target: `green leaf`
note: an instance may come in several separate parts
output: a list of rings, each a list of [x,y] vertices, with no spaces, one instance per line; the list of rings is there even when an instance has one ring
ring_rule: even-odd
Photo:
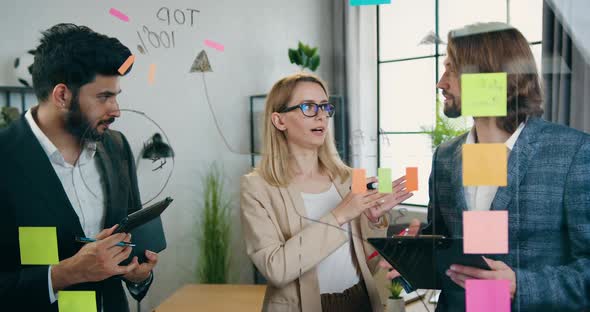
[[[301,65],[301,58],[300,58],[298,50],[293,49],[289,49],[288,52],[289,57],[291,64],[294,64]]]
[[[310,59],[310,67],[309,65],[310,70],[315,71],[318,67],[320,63],[320,56],[317,54]]]
[[[300,53],[301,60],[301,64],[299,64],[305,68],[309,68],[309,60],[308,56],[304,53]]]
[[[301,53],[302,50],[303,52],[305,48],[305,46],[300,40],[298,43],[298,49]]]
[[[310,56],[314,56],[317,55],[318,49],[318,47],[314,47],[316,48],[311,49]]]

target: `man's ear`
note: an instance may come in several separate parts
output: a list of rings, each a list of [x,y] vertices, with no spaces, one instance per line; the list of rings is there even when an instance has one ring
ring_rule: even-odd
[[[284,131],[288,129],[287,128],[283,120],[283,116],[279,113],[277,112],[275,112],[271,114],[271,122],[273,123],[274,127],[280,131]]]
[[[50,96],[51,98],[51,102],[59,109],[69,108],[73,95],[69,88],[65,84],[61,83],[54,87]]]

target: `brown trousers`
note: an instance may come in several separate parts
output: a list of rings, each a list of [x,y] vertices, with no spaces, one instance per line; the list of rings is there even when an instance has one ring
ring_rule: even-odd
[[[345,290],[344,292],[340,293],[322,294],[321,299],[322,311],[325,312],[371,312],[372,310],[371,304],[365,284],[363,280],[362,280],[354,286]]]

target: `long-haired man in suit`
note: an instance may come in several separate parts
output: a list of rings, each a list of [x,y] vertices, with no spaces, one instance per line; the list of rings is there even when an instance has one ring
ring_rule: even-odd
[[[133,297],[143,298],[152,282],[152,270],[157,262],[157,254],[146,252],[147,262],[140,264],[135,256],[127,266],[119,264],[130,256],[131,248],[115,246],[118,242],[131,240],[127,233],[114,234],[117,222],[130,213],[141,208],[133,157],[128,143],[122,134],[108,128],[120,115],[117,95],[121,92],[118,69],[132,53],[116,39],[97,33],[86,27],[72,24],[58,24],[45,31],[36,52],[32,71],[34,88],[39,104],[28,111],[22,118],[0,133],[0,210],[2,214],[0,221],[0,300],[4,306],[13,306],[23,311],[57,311],[60,290],[95,290],[99,311],[129,311],[121,280],[125,281]],[[21,264],[18,227],[43,226],[56,228],[58,245],[59,264],[35,266]],[[75,237],[95,237],[98,241],[84,245],[75,242]]]
[[[437,233],[450,237],[463,237],[462,212],[468,211],[508,210],[509,250],[507,254],[489,255],[486,260],[492,270],[485,270],[457,265],[453,265],[444,272],[448,278],[442,292],[437,311],[463,311],[465,307],[465,283],[467,279],[509,280],[512,311],[580,311],[590,307],[590,187],[590,135],[542,120],[542,92],[535,61],[527,40],[517,29],[501,23],[487,23],[467,26],[449,33],[445,72],[436,86],[442,90],[444,98],[444,114],[449,117],[461,116],[461,74],[507,72],[507,115],[503,117],[475,117],[471,131],[439,146],[434,154],[430,185],[429,221],[433,222]],[[500,143],[506,145],[508,156],[508,185],[504,187],[490,186],[462,186],[462,145],[474,143]]]
[[[465,26],[449,33],[444,73],[437,85],[444,97],[444,114],[452,119],[461,116],[461,74],[507,72],[507,115],[503,117],[475,117],[472,129],[467,133],[440,145],[434,153],[429,185],[428,225],[421,233],[463,238],[463,211],[508,211],[508,253],[489,255],[485,258],[491,270],[486,270],[454,264],[442,271],[442,291],[436,311],[466,311],[465,287],[467,279],[509,280],[512,311],[584,311],[590,307],[590,135],[542,119],[542,91],[536,64],[527,40],[517,29],[502,23],[484,23]],[[463,144],[498,143],[506,145],[508,156],[508,186],[463,186],[462,150]],[[419,233],[419,222],[414,220],[409,234]],[[399,275],[394,269],[387,276],[391,279]],[[387,263],[381,262],[381,267],[392,268]],[[492,232],[487,235],[500,235]]]

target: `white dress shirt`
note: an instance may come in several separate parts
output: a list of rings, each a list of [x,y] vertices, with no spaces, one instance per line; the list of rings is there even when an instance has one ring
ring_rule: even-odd
[[[46,154],[70,202],[78,217],[83,230],[86,237],[94,238],[103,228],[106,214],[106,206],[103,186],[104,186],[95,156],[96,150],[96,144],[92,143],[86,144],[81,153],[79,159],[75,165],[70,164],[66,162],[63,156],[52,142],[43,132],[39,127],[33,117],[32,109],[26,112],[25,117],[33,133],[39,142]],[[49,297],[51,304],[57,300],[57,294],[53,292],[51,276],[51,265],[48,271],[48,279]]]
[[[349,240],[320,262],[317,267],[317,272],[320,291],[321,294],[330,293],[341,293],[345,290],[355,285],[359,282],[359,275],[353,260],[352,246],[350,243],[351,234],[349,222],[340,227],[349,233]],[[333,183],[329,190],[320,194],[301,193],[308,218],[318,220],[336,207],[342,200]]]
[[[497,191],[498,186],[464,186],[464,191],[467,208],[470,212],[476,210],[481,211],[490,210],[492,203]],[[508,149],[508,154],[511,152],[520,134],[525,126],[524,121],[509,138],[505,143]],[[465,144],[475,144],[475,126],[473,126],[466,139]]]

